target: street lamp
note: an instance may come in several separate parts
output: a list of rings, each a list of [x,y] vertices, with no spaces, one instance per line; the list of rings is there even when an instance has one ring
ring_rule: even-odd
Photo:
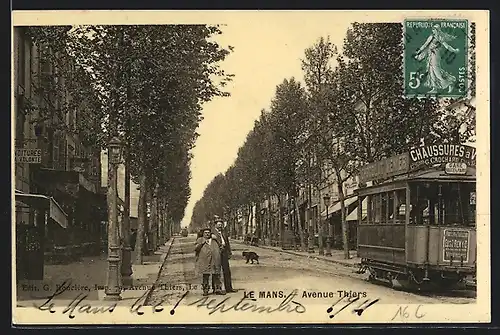
[[[121,288],[120,263],[121,259],[119,237],[117,198],[117,170],[118,166],[121,162],[122,156],[122,143],[118,138],[114,137],[108,144],[108,184],[107,189],[108,211],[108,267],[107,282],[104,300],[121,300]]]
[[[117,165],[121,163],[122,157],[123,148],[122,143],[119,138],[115,137],[109,142],[108,149],[108,153],[109,159],[112,164]]]
[[[331,234],[332,236],[331,229],[329,219],[329,215],[328,211],[330,203],[331,198],[330,197],[327,193],[323,198],[326,209],[326,222],[328,230],[327,234],[326,249],[326,254],[327,256],[331,256],[332,255],[331,250]]]

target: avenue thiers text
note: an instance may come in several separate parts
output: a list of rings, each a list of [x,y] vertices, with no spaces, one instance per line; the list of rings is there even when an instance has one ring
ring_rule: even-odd
[[[304,290],[300,296],[303,298],[317,298],[321,299],[342,298],[364,298],[368,296],[366,292],[346,290],[328,291],[306,291]],[[244,296],[251,299],[255,298],[266,299],[281,299],[287,296],[287,292],[279,290],[281,291],[248,291],[244,292]]]

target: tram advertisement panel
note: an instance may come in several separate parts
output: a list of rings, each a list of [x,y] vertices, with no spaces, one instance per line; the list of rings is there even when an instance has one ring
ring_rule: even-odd
[[[464,263],[468,262],[469,236],[470,232],[466,230],[446,229],[444,230],[443,247],[443,261],[461,261],[462,258]]]
[[[427,146],[419,147],[411,150],[409,154],[410,158],[410,170],[416,169],[422,166],[430,166],[436,164],[455,163],[462,162],[466,163],[470,166],[476,166],[476,149],[470,146],[458,144],[437,144]]]

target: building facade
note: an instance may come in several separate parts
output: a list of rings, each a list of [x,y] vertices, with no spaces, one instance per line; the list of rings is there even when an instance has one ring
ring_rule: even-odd
[[[26,27],[15,27],[14,32],[14,44],[13,89],[14,93],[13,108],[15,163],[15,189],[16,257],[18,268],[18,279],[43,279],[43,264],[60,256],[71,257],[99,253],[100,217],[106,216],[106,199],[100,192],[100,158],[98,149],[86,144],[79,138],[77,124],[79,114],[86,106],[82,105],[77,109],[69,110],[62,107],[67,99],[71,99],[64,87],[64,77],[56,75],[57,67],[52,64],[49,55],[50,49],[35,46]],[[44,80],[58,81],[59,91],[43,91]],[[49,112],[42,116],[41,109]]]

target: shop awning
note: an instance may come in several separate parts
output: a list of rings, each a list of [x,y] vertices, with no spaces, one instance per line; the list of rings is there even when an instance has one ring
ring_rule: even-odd
[[[36,173],[37,177],[41,182],[54,184],[64,186],[69,184],[76,188],[76,193],[80,187],[81,188],[93,193],[97,193],[98,191],[95,185],[90,181],[81,173],[77,171],[73,171],[59,170],[44,168],[39,168]]]
[[[15,200],[23,203],[33,208],[38,209],[43,209],[48,210],[49,216],[63,228],[67,228],[68,224],[67,219],[67,215],[61,207],[55,200],[54,198],[45,195],[24,193],[16,191],[15,194]]]
[[[357,207],[346,217],[346,221],[357,221],[358,219],[358,209]],[[367,215],[367,199],[365,198],[362,202],[362,218],[365,219]]]
[[[340,211],[341,207],[341,202],[339,201],[329,206],[328,211],[328,215],[330,215]],[[358,198],[354,196],[355,197],[346,198],[344,201],[345,206],[348,207],[355,203],[356,202]],[[322,213],[321,211],[321,217],[325,217],[326,219],[327,212],[325,209]]]

